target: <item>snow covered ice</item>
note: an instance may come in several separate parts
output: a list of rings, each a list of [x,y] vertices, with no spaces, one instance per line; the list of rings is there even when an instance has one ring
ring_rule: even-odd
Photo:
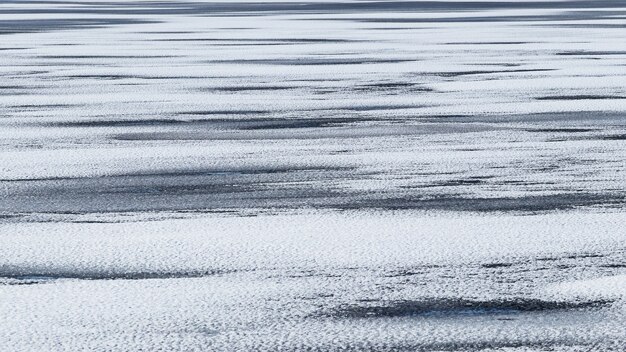
[[[255,1],[168,0],[163,1],[39,0],[0,2],[0,351],[626,351],[626,0],[438,1],[365,1],[361,0]]]

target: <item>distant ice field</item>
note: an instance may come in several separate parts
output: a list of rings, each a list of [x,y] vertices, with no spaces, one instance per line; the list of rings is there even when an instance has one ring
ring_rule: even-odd
[[[46,0],[31,2],[8,0],[0,4],[0,351],[625,351],[626,299],[626,2],[619,0],[447,1],[330,1],[156,1]]]

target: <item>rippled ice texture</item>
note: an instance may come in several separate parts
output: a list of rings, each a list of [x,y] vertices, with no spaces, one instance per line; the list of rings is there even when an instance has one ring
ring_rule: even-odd
[[[6,0],[0,4],[0,351],[622,351],[626,349],[626,1],[416,1],[194,1]]]

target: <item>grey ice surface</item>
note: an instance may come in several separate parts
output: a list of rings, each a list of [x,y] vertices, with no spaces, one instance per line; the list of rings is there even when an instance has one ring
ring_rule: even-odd
[[[567,0],[563,1],[331,1],[161,1],[11,0],[0,3],[0,351],[624,351],[626,342],[626,1]]]

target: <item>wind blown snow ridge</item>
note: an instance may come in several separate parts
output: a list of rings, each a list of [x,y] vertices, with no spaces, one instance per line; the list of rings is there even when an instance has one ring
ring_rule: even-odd
[[[0,3],[0,317],[0,351],[536,351],[617,351],[626,350],[626,186],[626,1],[546,1],[362,1],[358,0],[262,1],[156,1],[44,0],[32,2],[10,0]]]

